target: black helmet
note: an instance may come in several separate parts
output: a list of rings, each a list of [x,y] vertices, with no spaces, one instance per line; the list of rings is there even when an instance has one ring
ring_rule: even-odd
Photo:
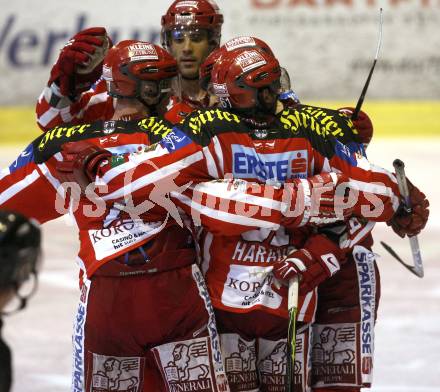
[[[37,224],[20,214],[2,210],[0,213],[0,289],[8,288],[12,286],[17,290],[23,282],[27,280],[32,274],[36,275],[39,265],[41,249],[41,231]]]

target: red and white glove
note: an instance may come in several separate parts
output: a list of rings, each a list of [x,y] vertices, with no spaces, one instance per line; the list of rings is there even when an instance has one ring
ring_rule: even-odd
[[[97,168],[101,162],[111,157],[112,153],[86,141],[66,142],[62,147],[62,153],[63,161],[58,161],[56,165],[56,169],[58,173],[58,178],[61,183],[66,182],[74,182],[78,184],[83,192],[90,183],[94,181]]]
[[[63,96],[67,96],[72,98],[89,89],[98,79],[102,73],[102,67],[104,58],[108,50],[112,45],[111,41],[103,27],[93,27],[81,31],[74,36],[69,40],[61,51],[59,56],[51,71],[51,75],[48,84],[49,88],[54,82],[59,88],[59,93]]]
[[[403,238],[407,235],[408,237],[418,235],[425,226],[429,216],[429,202],[424,194],[407,179],[409,193],[409,197],[411,204],[411,212],[406,211],[403,205],[398,209],[390,221],[387,222],[387,225],[391,226],[394,232]]]
[[[273,273],[274,277],[287,283],[296,276],[300,274],[300,280],[299,293],[303,295],[312,290],[324,281],[335,274],[346,260],[346,255],[335,243],[322,234],[316,234],[308,238],[303,248],[291,252],[285,259],[274,264],[273,269]]]
[[[307,224],[322,225],[343,221],[352,215],[353,211],[353,204],[346,198],[345,193],[346,188],[343,184],[349,180],[345,174],[331,173],[323,173],[303,179],[296,179],[285,183],[284,187],[287,194],[291,193],[290,208],[288,211],[283,211],[285,218],[283,225],[287,227],[300,227]]]
[[[358,115],[356,120],[352,119],[351,118],[355,108],[350,107],[339,108],[338,111],[346,115],[352,120],[354,126],[358,132],[358,137],[360,142],[367,146],[370,142],[373,136],[373,125],[371,120],[367,114],[361,110]]]

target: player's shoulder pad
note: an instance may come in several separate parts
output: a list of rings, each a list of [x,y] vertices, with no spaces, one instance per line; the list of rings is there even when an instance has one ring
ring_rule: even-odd
[[[44,162],[57,153],[61,151],[63,144],[82,140],[99,139],[99,138],[117,134],[131,134],[141,132],[146,132],[153,135],[171,131],[167,121],[152,117],[146,120],[151,120],[146,127],[142,121],[126,121],[120,120],[98,121],[92,123],[76,124],[78,125],[66,124],[54,127],[43,134],[33,141],[34,159],[36,163],[40,163]],[[162,122],[167,123],[162,126]]]
[[[150,139],[150,143],[155,143],[161,140],[166,136],[173,131],[174,125],[167,120],[161,117],[148,117],[137,122],[137,127],[139,127],[139,130],[148,134]]]
[[[279,114],[279,119],[285,130],[291,131],[292,135],[296,135],[316,139],[329,139],[336,138],[342,142],[353,140],[353,124],[349,118],[337,110],[300,104],[292,108],[287,108]]]
[[[220,108],[206,108],[197,110],[190,113],[179,126],[186,134],[194,140],[202,145],[208,145],[213,137],[219,134],[231,132],[240,133],[247,133],[248,129],[237,114],[231,112]]]

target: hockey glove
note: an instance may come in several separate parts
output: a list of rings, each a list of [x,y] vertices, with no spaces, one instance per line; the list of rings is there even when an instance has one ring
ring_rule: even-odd
[[[83,192],[90,183],[94,181],[97,168],[98,165],[106,159],[111,157],[111,153],[108,151],[100,148],[86,141],[66,142],[62,147],[62,153],[63,161],[58,161],[56,165],[56,169],[58,173],[58,177],[61,183],[66,182],[74,182],[78,184]]]
[[[328,278],[332,276],[339,270],[341,265],[346,261],[345,253],[333,242],[324,235],[320,234],[315,234],[309,238],[302,249],[296,250],[290,253],[285,259],[274,264],[273,269],[273,274],[276,279],[287,282],[297,275],[300,275],[300,282],[299,293],[303,295],[312,290]]]
[[[411,212],[407,212],[403,204],[401,205],[392,218],[387,224],[392,227],[393,231],[401,237],[404,238],[405,235],[411,237],[419,234],[426,224],[429,216],[429,202],[424,194],[407,179],[409,194],[411,205]]]
[[[309,224],[320,225],[333,223],[339,221],[343,221],[353,214],[353,208],[347,201],[345,194],[346,187],[342,184],[349,180],[346,175],[334,173],[323,173],[304,179],[296,179],[285,184],[285,188],[292,196],[290,211],[284,211],[285,221],[282,223],[287,227],[300,227]],[[295,189],[286,189],[292,187]]]
[[[364,144],[365,148],[369,144],[372,138],[374,129],[373,130],[373,125],[371,120],[368,115],[364,111],[360,111],[356,120],[352,120],[354,126],[358,132],[358,137],[360,142]],[[355,109],[350,107],[339,108],[338,111],[346,115],[351,119],[351,117]]]
[[[91,87],[94,82],[101,76],[103,60],[108,50],[112,45],[111,41],[103,27],[95,27],[83,30],[78,33],[70,39],[61,51],[57,61],[53,66],[48,84],[49,88],[54,82],[59,88],[59,93],[63,96],[74,98]]]

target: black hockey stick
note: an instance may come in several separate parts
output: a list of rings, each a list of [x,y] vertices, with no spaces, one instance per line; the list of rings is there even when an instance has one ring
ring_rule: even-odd
[[[298,302],[299,280],[298,275],[289,281],[288,298],[288,304],[289,322],[288,326],[287,349],[287,357],[286,380],[286,391],[293,392],[295,360],[296,338],[296,320],[298,308]]]
[[[373,72],[375,68],[382,43],[382,29],[383,21],[382,12],[382,8],[380,8],[380,12],[379,33],[379,38],[375,56],[372,67],[371,68],[365,84],[363,88],[355,109],[351,117],[352,120],[356,120],[358,116],[367,92]]]
[[[404,262],[389,245],[381,241],[382,246],[397,260],[406,268],[417,276],[421,278],[424,276],[423,262],[422,259],[418,240],[417,236],[409,237],[413,260],[413,264],[411,265]],[[396,159],[393,163],[395,170],[400,193],[404,200],[404,208],[407,213],[411,213],[411,202],[409,196],[409,192],[404,169],[404,163],[400,159]]]

